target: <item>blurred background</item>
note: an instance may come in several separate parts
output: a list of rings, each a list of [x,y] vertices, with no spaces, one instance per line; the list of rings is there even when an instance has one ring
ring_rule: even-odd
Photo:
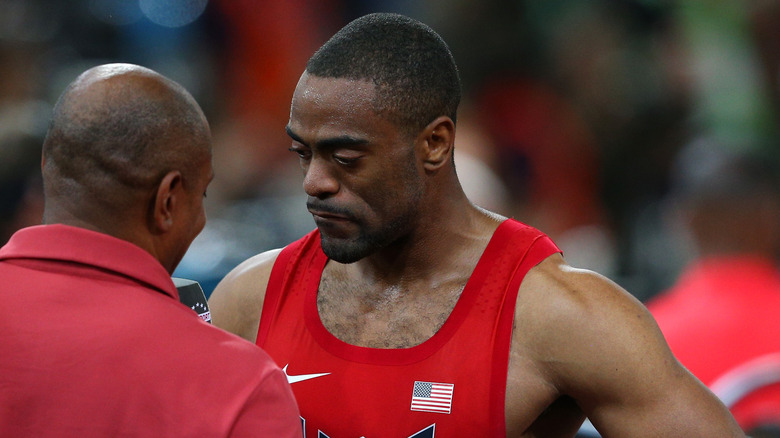
[[[130,62],[150,67],[186,86],[201,104],[213,128],[215,179],[207,195],[208,226],[193,244],[174,275],[199,280],[208,294],[228,270],[255,253],[287,244],[315,226],[306,210],[297,159],[287,151],[290,143],[284,132],[292,92],[309,56],[333,33],[352,19],[369,12],[390,11],[406,14],[430,25],[449,43],[460,69],[464,90],[456,143],[456,165],[467,192],[476,204],[535,226],[554,238],[571,264],[604,273],[644,302],[671,285],[697,251],[674,203],[683,177],[724,151],[756,158],[776,176],[780,157],[778,134],[780,103],[780,2],[773,0],[399,0],[67,0],[0,0],[0,245],[19,227],[40,223],[42,203],[39,172],[40,148],[53,104],[66,85],[85,69],[104,62]]]

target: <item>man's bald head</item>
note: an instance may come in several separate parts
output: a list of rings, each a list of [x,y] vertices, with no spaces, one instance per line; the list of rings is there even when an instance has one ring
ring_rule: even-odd
[[[201,110],[191,95],[180,85],[147,68],[129,64],[108,64],[95,67],[83,73],[68,86],[55,106],[52,120],[43,147],[43,172],[47,211],[43,217],[58,216],[63,212],[47,210],[73,207],[71,213],[88,222],[119,217],[138,202],[171,170],[181,170],[184,185],[193,177],[198,167],[211,153],[209,128]]]

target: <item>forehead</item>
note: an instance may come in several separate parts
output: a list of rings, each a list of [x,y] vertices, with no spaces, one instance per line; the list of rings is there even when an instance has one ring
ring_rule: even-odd
[[[375,111],[374,100],[376,93],[376,86],[370,81],[336,78],[323,78],[303,73],[293,96],[290,115],[289,128],[298,135],[315,139],[346,135],[364,138],[396,132],[394,125]]]

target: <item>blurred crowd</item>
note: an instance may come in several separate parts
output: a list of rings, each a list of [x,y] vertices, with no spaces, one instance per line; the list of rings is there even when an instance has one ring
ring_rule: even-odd
[[[292,92],[309,56],[329,36],[353,18],[374,11],[396,11],[428,23],[448,41],[460,69],[465,94],[457,124],[456,165],[463,184],[474,203],[542,229],[558,243],[570,263],[608,275],[644,302],[669,287],[697,252],[683,218],[676,211],[675,195],[688,180],[673,176],[693,172],[723,151],[763,162],[769,175],[780,175],[780,2],[769,0],[415,0],[70,0],[0,0],[0,244],[20,227],[40,223],[41,191],[39,175],[40,147],[54,100],[78,73],[98,63],[120,61],[145,65],[183,84],[198,99],[212,126],[216,178],[207,195],[208,222],[174,275],[199,280],[208,294],[228,270],[254,253],[285,245],[315,226],[306,210],[297,160],[287,150],[290,142],[284,131]]]

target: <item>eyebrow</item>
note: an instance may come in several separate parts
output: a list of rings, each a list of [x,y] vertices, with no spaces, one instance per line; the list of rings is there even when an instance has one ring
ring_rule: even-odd
[[[370,141],[366,139],[353,137],[348,135],[340,136],[322,139],[316,142],[316,146],[320,148],[324,148],[340,146],[354,146],[366,144]],[[285,126],[286,133],[295,141],[309,147],[311,146],[304,141],[300,136],[293,132],[289,126]]]

